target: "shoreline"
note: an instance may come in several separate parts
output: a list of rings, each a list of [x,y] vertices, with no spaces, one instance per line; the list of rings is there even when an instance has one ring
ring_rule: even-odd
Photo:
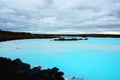
[[[0,69],[0,73],[1,71],[0,76],[0,80],[65,80],[63,76],[64,74],[65,73],[59,70],[59,68],[55,67],[54,67],[50,69],[51,68],[43,69],[42,70],[42,66],[39,66],[31,68],[31,65],[22,61],[22,60],[18,58],[13,60],[9,58],[4,57],[0,57],[0,66],[1,64]]]
[[[120,34],[35,34],[22,32],[18,32],[4,31],[0,30],[0,42],[13,40],[28,39],[44,39],[57,38],[61,36],[65,36],[76,37],[87,37],[102,38],[120,38]]]

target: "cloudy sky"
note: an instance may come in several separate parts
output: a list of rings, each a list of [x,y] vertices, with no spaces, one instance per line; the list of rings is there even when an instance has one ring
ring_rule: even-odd
[[[21,31],[31,32],[38,33],[109,33],[120,34],[120,0],[0,0],[0,29],[4,30]]]

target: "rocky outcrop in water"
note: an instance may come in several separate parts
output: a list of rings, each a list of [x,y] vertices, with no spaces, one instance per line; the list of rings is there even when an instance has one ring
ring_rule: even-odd
[[[0,80],[64,80],[63,76],[64,74],[63,72],[59,71],[59,69],[55,67],[51,69],[46,69],[42,70],[41,67],[42,66],[35,67],[31,69],[29,64],[23,62],[19,59],[12,60],[8,58],[6,58],[0,57]]]
[[[6,31],[0,30],[0,42],[5,41],[13,40],[28,39],[41,39],[46,38],[44,39],[53,38],[59,38],[60,36],[75,37],[97,37],[108,38],[106,37],[115,38],[120,38],[120,34],[98,34],[100,33],[94,34],[61,34],[63,33],[59,34],[35,34],[23,32],[18,32]],[[77,39],[72,39],[75,40]]]

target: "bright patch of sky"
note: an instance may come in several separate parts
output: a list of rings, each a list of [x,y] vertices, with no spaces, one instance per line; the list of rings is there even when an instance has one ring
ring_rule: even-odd
[[[31,32],[38,33],[103,33],[120,34],[120,8],[119,10],[120,4],[120,0],[0,0],[0,29],[4,30],[21,31]]]

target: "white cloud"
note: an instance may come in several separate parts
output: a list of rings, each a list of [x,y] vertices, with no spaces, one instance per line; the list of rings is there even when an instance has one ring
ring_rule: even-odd
[[[7,24],[6,22],[6,26],[11,27],[15,26],[14,25],[14,23],[8,22]]]
[[[44,0],[2,0],[3,2],[6,6],[7,7],[16,9],[27,10],[32,10],[32,12],[35,8],[36,10],[36,7],[40,6],[44,6],[45,3]]]
[[[36,30],[44,33],[51,32],[60,32],[77,33],[82,32],[82,33],[86,32],[90,32],[94,33],[95,32],[99,32],[103,30],[105,31],[110,30],[110,32],[116,32],[120,31],[120,11],[119,9],[120,5],[120,1],[118,0],[85,0],[87,1],[81,0],[58,0],[60,1],[54,0],[0,0],[1,3],[2,1],[2,5],[0,2],[0,29],[5,29],[9,30],[11,28],[8,26],[12,26],[11,30],[12,29],[18,31],[22,30],[27,31],[36,31]]]
[[[100,34],[120,34],[120,32],[118,31],[108,31],[104,32],[100,32]]]
[[[41,23],[45,24],[52,25],[56,24],[57,18],[55,17],[46,17],[42,19],[41,22]]]
[[[4,8],[4,7],[0,9],[0,13],[2,14],[3,13],[15,13],[15,11],[11,9],[7,8]]]

